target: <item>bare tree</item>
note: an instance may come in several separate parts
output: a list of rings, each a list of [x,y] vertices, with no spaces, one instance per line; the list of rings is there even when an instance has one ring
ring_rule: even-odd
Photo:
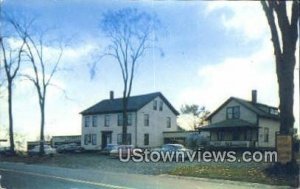
[[[44,57],[48,54],[43,51],[48,47],[45,43],[45,34],[38,35],[30,34],[27,30],[21,29],[20,35],[21,35],[25,42],[25,48],[24,53],[28,59],[31,65],[32,70],[33,74],[22,74],[22,76],[26,78],[33,83],[37,93],[38,98],[38,102],[40,110],[40,155],[44,155],[44,143],[45,139],[44,135],[45,119],[45,109],[48,87],[52,85],[51,82],[54,76],[58,70],[58,66],[60,62],[63,52],[62,44],[60,43],[56,49],[58,49],[57,57],[51,57],[50,60]],[[15,27],[20,27],[19,25]]]
[[[148,49],[153,48],[153,43],[155,40],[155,33],[154,31],[158,28],[159,22],[157,18],[145,12],[140,12],[135,9],[127,8],[116,11],[109,11],[103,14],[101,22],[101,29],[106,35],[110,42],[105,52],[101,57],[108,56],[112,57],[118,64],[121,69],[122,78],[124,87],[123,88],[123,116],[122,139],[122,144],[127,144],[127,124],[128,116],[127,114],[128,100],[131,94],[137,64],[141,62],[141,57],[145,55]],[[95,67],[94,66],[92,70],[92,74],[93,76]]]
[[[294,121],[293,108],[294,100],[294,74],[296,59],[295,55],[297,39],[298,39],[299,11],[299,1],[297,0],[293,1],[292,6],[291,15],[291,19],[289,20],[286,7],[286,1],[272,0],[266,1],[262,0],[261,4],[267,18],[271,33],[276,63],[276,68],[277,78],[279,86],[279,96],[280,102],[279,106],[280,112],[280,133],[285,134],[291,134],[293,129]]]
[[[17,38],[13,35],[13,33],[18,32],[18,28],[12,27],[9,26],[13,26],[17,25],[15,20],[11,20],[13,19],[7,17],[5,20],[6,27],[10,28],[10,29],[7,33],[12,34],[6,36],[5,34],[1,33],[0,36],[0,50],[5,74],[6,78],[5,79],[7,86],[7,90],[8,94],[7,94],[9,125],[9,129],[10,149],[11,153],[15,153],[14,137],[13,126],[13,87],[15,79],[20,69],[21,59],[22,54],[25,44],[25,39],[21,39]],[[17,41],[18,45],[13,45],[8,41],[13,40]],[[1,13],[1,21],[3,22],[4,20]],[[24,29],[27,29],[27,26],[24,26]]]

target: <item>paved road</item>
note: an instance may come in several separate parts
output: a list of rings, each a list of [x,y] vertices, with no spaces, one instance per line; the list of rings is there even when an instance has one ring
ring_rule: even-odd
[[[187,189],[218,188],[222,189],[227,188],[233,189],[254,188],[276,188],[273,186],[227,181],[203,179],[194,179],[163,175],[157,176],[130,174],[107,172],[98,171],[86,169],[74,169],[54,167],[38,165],[27,165],[19,163],[12,163],[0,162],[0,175],[2,175],[1,186],[7,189],[100,189],[168,189]],[[285,187],[276,187],[280,189]]]

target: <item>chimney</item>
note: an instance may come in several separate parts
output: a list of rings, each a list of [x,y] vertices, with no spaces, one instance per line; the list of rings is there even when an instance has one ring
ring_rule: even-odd
[[[113,100],[114,98],[114,91],[110,91],[110,100]]]
[[[257,90],[252,90],[252,103],[257,103]]]

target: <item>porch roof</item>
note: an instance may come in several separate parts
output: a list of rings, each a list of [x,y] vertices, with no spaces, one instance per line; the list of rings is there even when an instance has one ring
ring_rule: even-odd
[[[208,125],[200,127],[199,126],[199,130],[206,130],[222,128],[253,128],[257,128],[258,126],[254,124],[244,120],[238,119],[231,119],[223,121]]]

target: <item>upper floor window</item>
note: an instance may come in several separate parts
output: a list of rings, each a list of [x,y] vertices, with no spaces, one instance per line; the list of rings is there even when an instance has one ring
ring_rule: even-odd
[[[128,113],[127,116],[127,125],[130,126],[132,125],[132,113]]]
[[[167,128],[171,128],[171,118],[169,117],[167,117]]]
[[[144,126],[149,126],[149,114],[144,114]]]
[[[232,107],[227,107],[227,119],[236,119],[240,118],[240,107],[238,106],[234,106]]]
[[[121,112],[119,115],[118,113],[118,126],[122,126],[123,124],[123,116]]]
[[[84,121],[85,119],[85,124],[84,122],[85,127],[89,127],[90,123],[90,116],[85,116]]]
[[[153,110],[157,110],[157,100],[154,100],[153,103]]]
[[[132,113],[127,113],[127,126],[131,126],[132,124]],[[119,113],[121,114],[118,114],[118,126],[123,126],[123,113]]]
[[[269,140],[269,128],[264,128],[264,142],[268,142]]]
[[[107,127],[110,125],[110,115],[105,115],[104,122],[104,126]]]
[[[160,101],[159,107],[159,111],[162,111],[163,109],[163,101]]]
[[[92,118],[92,125],[93,127],[97,127],[97,116],[95,114]]]

